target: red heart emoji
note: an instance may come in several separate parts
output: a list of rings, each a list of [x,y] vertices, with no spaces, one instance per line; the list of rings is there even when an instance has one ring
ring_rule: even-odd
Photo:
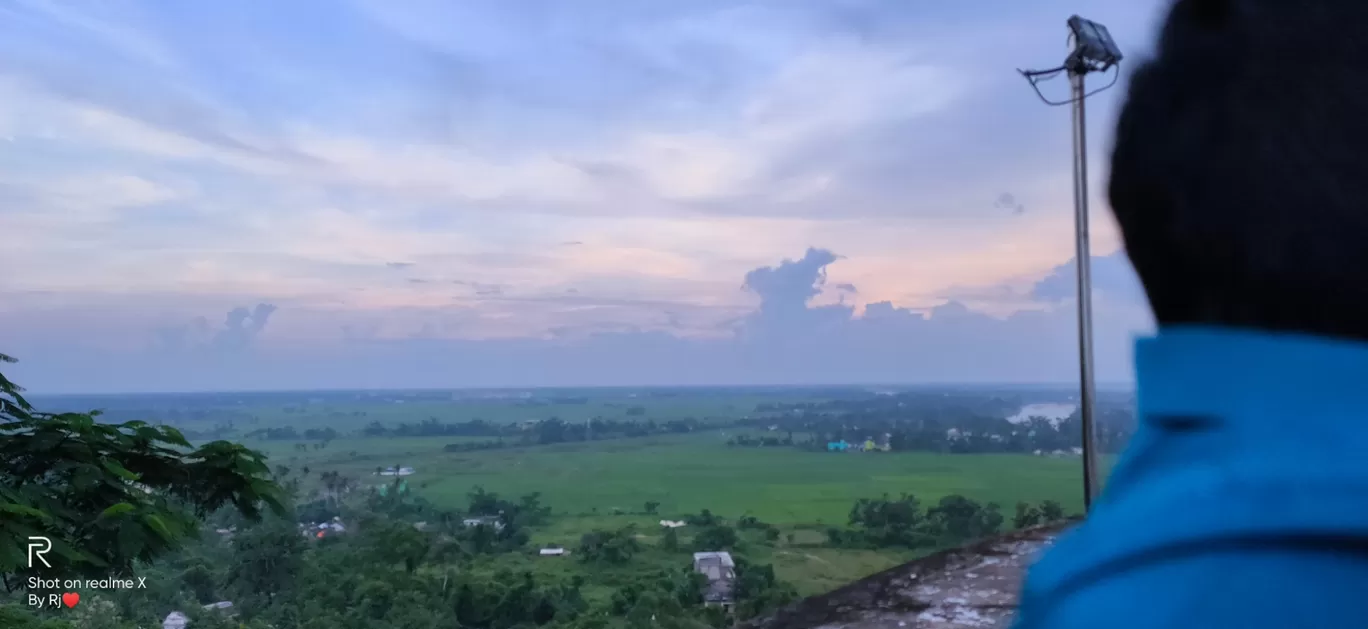
[[[78,604],[80,599],[79,593],[73,592],[69,592],[62,595],[62,601],[65,606],[69,608],[72,608]]]

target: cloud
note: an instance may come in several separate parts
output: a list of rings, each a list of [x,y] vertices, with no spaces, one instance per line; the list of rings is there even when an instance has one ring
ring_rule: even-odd
[[[188,324],[162,327],[154,331],[157,346],[162,349],[177,352],[210,350],[227,353],[240,352],[250,347],[265,328],[271,316],[277,309],[276,305],[261,303],[252,308],[238,307],[227,312],[223,325],[218,328],[212,328],[204,317],[197,317]]]
[[[761,311],[781,312],[805,309],[808,301],[820,293],[826,279],[825,268],[837,259],[836,255],[824,249],[810,248],[800,260],[784,260],[778,267],[762,267],[751,271],[745,276],[744,288],[759,295],[761,300]]]
[[[1026,211],[1025,206],[1017,200],[1015,196],[1010,193],[1001,193],[993,206],[999,209],[1007,209],[1011,211],[1015,214],[1020,214]]]
[[[1093,256],[1089,270],[1094,293],[1101,297],[1144,306],[1148,304],[1144,289],[1123,250],[1104,256]],[[1077,292],[1077,271],[1076,258],[1056,267],[1033,287],[1031,294],[1036,299],[1048,301],[1059,301],[1076,298]]]
[[[225,323],[224,328],[215,334],[214,343],[216,347],[227,349],[238,349],[248,346],[265,328],[270,317],[276,310],[276,306],[269,304],[258,304],[252,311],[244,307],[236,308],[228,313]]]
[[[824,384],[947,382],[1067,382],[1075,377],[1076,333],[1073,309],[1062,303],[994,318],[951,300],[919,312],[887,302],[868,303],[860,316],[847,304],[814,305],[829,268],[843,259],[827,250],[811,248],[800,258],[756,268],[746,274],[745,290],[759,296],[760,306],[734,317],[702,310],[692,313],[670,304],[616,304],[565,293],[539,301],[505,297],[511,305],[541,304],[557,309],[542,335],[464,339],[452,336],[481,315],[477,310],[429,308],[402,320],[391,313],[360,319],[356,314],[284,311],[286,328],[335,321],[334,336],[300,344],[283,334],[258,338],[275,309],[268,304],[231,310],[222,328],[210,331],[202,319],[173,333],[206,343],[175,343],[237,352],[194,353],[142,351],[122,355],[123,370],[112,379],[100,380],[82,370],[89,359],[59,368],[61,359],[74,359],[78,346],[43,347],[21,342],[14,353],[24,360],[14,374],[35,389],[225,389],[336,387],[402,387],[744,384]],[[1102,382],[1128,381],[1130,337],[1153,327],[1144,308],[1103,300],[1096,305],[1097,376]],[[657,317],[632,320],[592,315],[606,308],[618,314],[655,312]],[[712,334],[686,334],[680,328],[699,329],[709,320]],[[83,351],[95,358],[110,350],[90,348]]]
[[[270,2],[142,4],[125,0],[7,4],[0,28],[0,267],[22,271],[0,275],[0,342],[20,353],[37,386],[189,388],[535,382],[805,378],[1006,377],[1017,361],[957,363],[948,344],[974,325],[980,340],[962,338],[961,355],[1013,351],[1069,324],[1061,286],[1033,286],[1072,251],[1069,170],[1056,153],[1068,116],[1040,107],[1012,69],[1026,59],[1058,59],[1064,2],[925,3],[704,0],[686,3],[438,1],[297,0],[287,12]],[[1150,6],[1106,0],[1090,9],[1132,53]],[[231,326],[184,322],[257,302],[277,304],[268,333],[253,331],[255,311]],[[1091,100],[1094,148],[1105,146],[1119,89]],[[107,384],[75,367],[93,353],[128,368]],[[169,324],[171,341],[201,350],[149,354],[150,330]],[[1102,219],[1093,238],[1098,252],[1117,247],[1116,231]],[[1028,214],[986,204],[984,194],[1002,190]],[[449,356],[467,356],[481,371],[449,364]],[[1137,306],[1117,303],[1115,316],[1126,319]],[[232,351],[209,350],[218,334]]]
[[[961,71],[975,59],[929,24],[949,18],[939,9],[910,9],[866,1],[840,4],[707,2],[626,12],[602,2],[573,12],[494,2],[332,5],[308,0],[284,15],[264,4],[143,7],[134,3],[70,3],[59,16],[40,2],[17,5],[14,21],[0,28],[0,136],[0,172],[23,172],[22,181],[0,195],[32,202],[0,204],[0,215],[28,205],[34,211],[12,221],[20,249],[0,252],[0,263],[41,270],[22,279],[0,279],[0,289],[239,292],[277,300],[303,291],[331,301],[356,300],[354,289],[372,280],[365,267],[403,259],[436,276],[479,276],[488,282],[544,288],[644,275],[691,299],[736,300],[732,294],[702,296],[698,285],[730,283],[739,272],[818,239],[886,268],[909,265],[901,253],[949,241],[973,257],[1004,259],[981,250],[1007,240],[1029,240],[1019,266],[1038,265],[1051,243],[1030,232],[1057,219],[1047,212],[1010,226],[991,222],[976,189],[985,180],[1043,208],[1067,188],[1029,165],[1033,135],[1007,135],[977,106],[1007,102],[998,91],[1021,88],[1010,73]],[[925,298],[934,279],[851,268],[864,296],[901,301]],[[66,197],[78,197],[91,211],[75,212]],[[60,34],[52,42],[25,33]]]

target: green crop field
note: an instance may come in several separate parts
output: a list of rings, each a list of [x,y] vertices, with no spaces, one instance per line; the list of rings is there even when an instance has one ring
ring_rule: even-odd
[[[658,569],[677,567],[685,552],[660,549],[661,519],[678,520],[706,509],[733,522],[748,515],[779,529],[779,539],[765,539],[763,530],[740,529],[747,559],[773,565],[779,577],[807,595],[822,592],[906,561],[925,551],[886,546],[874,551],[828,541],[828,528],[847,528],[850,509],[858,499],[911,493],[926,507],[956,493],[982,503],[997,503],[1009,523],[1017,502],[1058,501],[1068,513],[1081,512],[1081,466],[1078,458],[1004,454],[937,454],[926,451],[852,453],[816,452],[795,446],[729,447],[728,440],[789,437],[788,431],[766,430],[781,417],[772,405],[791,405],[782,417],[791,421],[797,408],[837,408],[872,422],[884,417],[953,417],[962,422],[976,414],[1013,413],[1034,403],[1059,406],[1057,392],[952,393],[961,397],[943,409],[925,394],[908,396],[909,409],[878,411],[881,397],[858,391],[814,388],[698,389],[632,389],[486,390],[482,391],[359,391],[197,394],[58,400],[61,407],[110,409],[112,419],[147,419],[207,433],[202,438],[238,439],[268,455],[270,464],[303,473],[302,488],[307,492],[323,472],[337,472],[366,489],[395,479],[376,475],[377,468],[412,467],[408,488],[443,509],[465,509],[469,493],[478,486],[511,499],[536,492],[553,516],[530,530],[531,548],[477,560],[471,568],[581,574],[586,567],[572,558],[540,558],[535,548],[554,545],[575,549],[584,533],[633,525],[644,549],[626,565],[596,566],[589,589],[604,597]],[[530,423],[552,418],[583,427],[590,418],[655,426],[677,419],[693,419],[694,433],[660,431],[629,439],[621,431],[584,442],[581,437],[543,445],[518,445],[539,440]],[[385,430],[428,422],[452,425],[475,420],[516,428],[487,436],[367,434],[367,427],[377,423]],[[333,428],[337,439],[288,439],[262,433],[265,428]],[[448,444],[503,442],[498,449],[444,450]],[[687,550],[692,533],[686,525],[676,533]],[[659,503],[655,514],[645,514],[647,502]],[[1130,403],[1119,397],[1107,401],[1117,407]],[[795,435],[800,440],[819,437],[811,432]],[[821,410],[802,421],[821,421]]]
[[[337,472],[360,479],[363,486],[393,480],[373,475],[377,466],[401,465],[416,468],[408,480],[412,490],[444,507],[464,507],[467,492],[478,486],[510,497],[539,491],[556,516],[533,536],[534,542],[574,547],[582,534],[595,528],[616,528],[634,522],[647,540],[660,533],[659,520],[707,509],[730,519],[749,514],[795,535],[792,541],[764,551],[784,579],[794,582],[805,593],[820,592],[904,561],[913,555],[904,551],[870,551],[817,547],[827,526],[845,526],[850,508],[858,498],[911,493],[927,504],[951,493],[1001,505],[1007,516],[1018,501],[1058,500],[1070,512],[1081,511],[1079,459],[1021,455],[963,455],[919,453],[819,453],[790,448],[728,448],[726,431],[714,432],[456,453],[442,452],[442,446],[460,439],[445,437],[339,439],[323,450],[292,452],[290,443],[251,444],[270,454],[273,463]],[[658,515],[642,514],[646,501],[660,502]]]

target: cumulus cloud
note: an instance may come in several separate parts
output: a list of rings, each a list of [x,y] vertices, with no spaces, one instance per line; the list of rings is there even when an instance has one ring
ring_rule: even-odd
[[[1095,298],[1114,299],[1129,303],[1144,305],[1148,303],[1143,287],[1123,250],[1104,256],[1093,256],[1089,269]],[[1077,292],[1077,272],[1076,257],[1056,267],[1033,287],[1031,294],[1034,298],[1046,301],[1059,301],[1076,298]]]
[[[826,280],[825,268],[838,259],[836,255],[824,249],[810,248],[800,260],[786,260],[776,267],[762,267],[751,271],[745,276],[744,288],[757,294],[761,300],[761,312],[782,312],[806,309],[807,301],[819,294]]]
[[[257,339],[274,310],[269,304],[232,310],[221,329],[211,331],[202,320],[178,332],[212,348],[252,348],[233,363],[200,354],[136,352],[119,357],[126,368],[113,380],[84,373],[80,364],[57,366],[56,359],[73,357],[74,347],[20,347],[21,366],[15,373],[37,389],[224,389],[336,387],[400,387],[765,384],[850,384],[942,382],[1068,382],[1076,377],[1076,332],[1073,308],[1065,304],[995,318],[952,300],[919,312],[884,301],[868,304],[860,315],[848,304],[814,305],[829,268],[842,259],[833,252],[812,247],[802,257],[756,268],[746,274],[745,290],[759,296],[760,305],[736,319],[714,319],[716,335],[686,336],[668,330],[684,312],[660,303],[661,326],[563,315],[543,335],[461,340],[443,332],[465,325],[457,310],[448,318],[426,318],[407,332],[387,332],[390,317],[372,315],[368,320],[337,312],[337,340],[313,345]],[[1103,382],[1128,381],[1130,338],[1152,327],[1147,311],[1138,305],[1099,301],[1095,312],[1098,379]],[[578,307],[603,308],[606,304],[564,293],[556,300],[581,300]]]
[[[222,326],[212,327],[205,317],[197,317],[188,324],[158,328],[155,332],[156,341],[161,348],[174,351],[192,351],[213,350],[217,352],[238,352],[250,347],[266,326],[272,314],[278,310],[277,306],[261,302],[252,308],[238,307],[227,312]]]

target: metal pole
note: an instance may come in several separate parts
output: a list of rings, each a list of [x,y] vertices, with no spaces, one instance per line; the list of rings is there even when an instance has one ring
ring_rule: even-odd
[[[1071,60],[1069,72],[1071,82],[1073,103],[1074,194],[1076,227],[1076,253],[1079,348],[1080,354],[1080,414],[1082,422],[1082,453],[1085,510],[1090,509],[1098,488],[1095,436],[1094,399],[1095,395],[1093,363],[1089,227],[1088,220],[1088,189],[1087,174],[1084,76],[1087,70]]]

